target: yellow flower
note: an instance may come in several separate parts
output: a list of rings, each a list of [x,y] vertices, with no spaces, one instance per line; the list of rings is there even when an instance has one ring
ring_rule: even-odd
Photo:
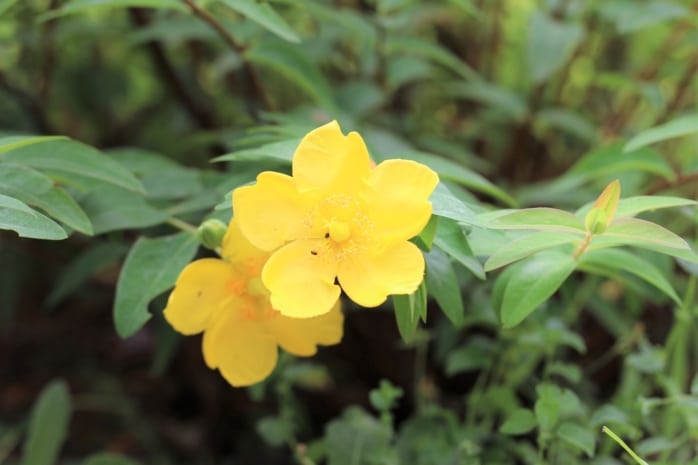
[[[222,259],[205,258],[190,263],[180,274],[164,311],[165,318],[178,332],[188,335],[204,332],[202,349],[206,364],[212,369],[218,368],[225,379],[233,386],[245,386],[259,382],[269,375],[276,364],[279,346],[291,354],[302,356],[310,356],[316,353],[317,345],[329,345],[338,343],[342,337],[343,316],[338,302],[329,313],[312,319],[296,319],[283,316],[271,306],[268,292],[261,282],[260,272],[269,254],[253,247],[241,234],[235,221],[231,221],[222,243]]]
[[[424,278],[424,257],[418,248],[408,240],[419,233],[428,222],[432,210],[428,199],[438,182],[438,175],[427,167],[414,161],[396,159],[384,161],[373,169],[367,149],[360,135],[355,131],[343,136],[338,123],[334,121],[312,131],[303,138],[293,157],[292,177],[274,172],[263,172],[257,178],[256,184],[239,188],[233,192],[233,208],[242,233],[258,248],[273,252],[262,272],[263,283],[270,290],[272,305],[285,315],[302,318],[326,314],[338,299],[341,289],[355,302],[366,307],[374,307],[383,303],[389,294],[406,294],[414,292]]]

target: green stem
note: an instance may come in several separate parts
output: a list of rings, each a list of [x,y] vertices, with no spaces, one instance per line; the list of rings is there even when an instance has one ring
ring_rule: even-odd
[[[167,223],[175,227],[176,228],[186,232],[197,233],[198,229],[197,227],[191,224],[181,220],[175,217],[171,217],[167,219]]]
[[[610,437],[617,443],[640,465],[650,465],[637,455],[624,441],[609,428],[605,426],[602,427],[602,432],[606,434]]]

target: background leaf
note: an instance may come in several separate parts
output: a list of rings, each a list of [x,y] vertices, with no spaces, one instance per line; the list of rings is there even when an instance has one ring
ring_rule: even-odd
[[[536,11],[531,16],[529,20],[528,33],[527,54],[529,75],[535,85],[546,80],[561,67],[572,53],[584,36],[584,31],[579,25],[560,21],[549,17],[543,13]]]
[[[31,413],[27,437],[23,447],[22,465],[53,465],[58,462],[58,454],[67,435],[71,411],[70,398],[67,386],[64,381],[56,380],[48,384],[40,393]]]
[[[0,229],[7,229],[15,231],[19,236],[38,239],[53,240],[59,240],[67,238],[66,232],[56,223],[47,217],[34,210],[24,203],[11,197],[0,194]]]
[[[220,2],[283,39],[287,41],[295,43],[300,42],[300,38],[287,22],[276,11],[270,4],[264,1],[244,0],[219,0]]]
[[[638,134],[628,141],[623,148],[623,152],[630,152],[655,143],[695,133],[698,133],[698,114],[692,114],[678,118],[661,125],[648,129]]]
[[[428,294],[435,298],[440,308],[448,318],[454,325],[459,326],[463,323],[464,310],[460,287],[454,270],[449,257],[445,253],[438,249],[433,249],[425,254],[427,267],[426,282]]]
[[[195,254],[199,244],[196,235],[189,233],[183,232],[177,234],[151,239],[142,237],[138,239],[128,254],[121,270],[117,284],[113,315],[117,333],[123,338],[129,337],[139,330],[152,316],[148,311],[148,303],[156,296],[173,286],[179,273],[189,262]]]

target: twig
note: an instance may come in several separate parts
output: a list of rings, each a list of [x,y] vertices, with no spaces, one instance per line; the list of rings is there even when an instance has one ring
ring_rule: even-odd
[[[698,73],[698,54],[695,54],[692,58],[691,62],[684,72],[677,86],[676,92],[673,97],[657,120],[657,124],[664,121],[679,109],[679,108],[683,102],[684,98],[689,90],[694,79]]]
[[[44,134],[56,134],[48,120],[42,104],[35,97],[10,83],[4,75],[0,72],[0,90],[3,90],[13,98],[17,103],[21,107],[31,116],[34,121],[37,131]]]
[[[214,29],[228,46],[233,50],[241,55],[244,54],[246,47],[237,41],[218,20],[207,11],[199,6],[192,0],[182,0],[190,9],[194,15],[198,17]],[[243,67],[248,75],[257,95],[261,98],[263,104],[267,110],[273,110],[274,106],[265,91],[258,73],[243,56]]]
[[[149,49],[154,63],[157,69],[186,110],[197,123],[201,127],[205,129],[214,129],[217,125],[211,111],[201,105],[199,101],[191,95],[174,67],[167,57],[163,47],[160,43],[153,41],[147,44]],[[150,21],[145,11],[141,9],[131,8],[129,10],[133,23],[140,27],[147,26]]]
[[[55,64],[55,53],[54,38],[57,21],[55,19],[47,21],[42,29],[41,41],[42,47],[41,80],[39,80],[38,91],[38,98],[45,106],[49,97]],[[58,0],[51,0],[49,6],[49,10],[55,9],[58,5]]]
[[[670,181],[663,179],[653,186],[646,191],[644,195],[653,195],[669,188],[676,187],[698,181],[698,173],[692,173],[683,175],[681,174],[677,175],[676,180]]]

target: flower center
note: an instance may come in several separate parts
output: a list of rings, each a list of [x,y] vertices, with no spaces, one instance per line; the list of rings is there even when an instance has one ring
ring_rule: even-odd
[[[330,238],[336,242],[343,242],[350,238],[351,234],[351,230],[349,224],[345,222],[337,221],[332,221],[329,225],[329,234]]]

